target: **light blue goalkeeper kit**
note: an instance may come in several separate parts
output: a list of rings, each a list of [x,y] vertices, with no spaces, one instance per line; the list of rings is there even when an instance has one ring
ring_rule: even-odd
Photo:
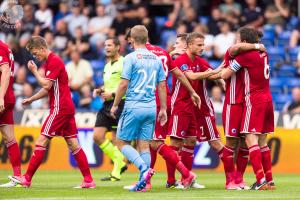
[[[125,105],[118,124],[117,135],[119,139],[127,141],[138,140],[151,140],[153,136],[156,116],[156,110],[155,91],[158,83],[166,80],[161,60],[156,55],[144,48],[140,48],[129,54],[125,58],[121,78],[129,80],[129,83],[126,95]]]

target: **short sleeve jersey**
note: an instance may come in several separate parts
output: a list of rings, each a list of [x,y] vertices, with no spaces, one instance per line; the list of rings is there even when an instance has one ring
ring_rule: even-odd
[[[103,74],[105,91],[110,92],[116,92],[118,86],[121,79],[121,75],[123,67],[124,57],[122,56],[120,56],[117,61],[111,62],[111,61],[109,62],[105,65]]]
[[[196,116],[214,116],[214,111],[213,106],[211,102],[210,98],[208,94],[207,87],[207,80],[205,79],[201,80],[199,80],[193,81],[193,86],[195,90],[199,96],[201,100],[201,108],[199,109],[195,109],[196,113],[195,111]],[[195,58],[195,64],[191,70],[194,72],[203,72],[207,71],[211,69],[211,67],[207,61],[202,58],[198,56],[196,57]]]
[[[244,95],[245,97],[244,88],[244,70],[238,70],[237,72],[233,74],[230,78],[225,81],[226,83],[226,87],[224,104],[239,104],[244,102]],[[226,67],[230,67],[230,64],[235,65],[233,64],[237,61],[234,61],[234,57],[230,55],[229,50],[227,50],[225,56],[224,55],[225,65]]]
[[[272,101],[272,97],[271,95],[269,83],[270,73],[270,69],[267,52],[261,52],[253,50],[253,51],[244,52],[236,56],[234,60],[230,64],[231,69],[236,72],[242,68],[244,69],[245,98],[245,102],[247,106]]]
[[[165,74],[166,80],[167,95],[171,95],[171,93],[167,83],[169,72],[170,72],[176,68],[172,65],[172,59],[167,51],[158,46],[152,45],[148,43],[147,45],[146,43],[146,48],[161,59],[163,66]],[[158,91],[156,91],[156,101],[158,107],[160,103],[158,95]]]
[[[0,40],[0,69],[4,64],[8,64],[8,65],[10,69],[10,78],[8,87],[4,97],[4,103],[10,103],[14,104],[15,103],[15,99],[13,87],[14,79],[14,57],[12,52],[7,45]],[[2,73],[0,71],[0,82]]]
[[[173,85],[171,101],[171,110],[172,114],[181,114],[179,113],[189,114],[193,113],[194,106],[189,93],[185,86],[181,84],[182,83],[173,76]],[[191,70],[195,65],[196,67],[196,63],[193,62],[186,53],[184,53],[178,57],[173,61],[173,65],[178,68],[184,73]],[[195,83],[191,81],[192,86]]]
[[[45,70],[45,78],[50,80],[54,82],[51,88],[48,92],[50,109],[50,113],[55,112],[57,112],[57,114],[74,114],[75,110],[73,102],[72,102],[70,89],[68,83],[68,76],[63,61],[56,55],[52,52],[51,52],[48,57],[48,58],[43,66]]]
[[[155,93],[158,83],[166,80],[164,71],[161,60],[154,54],[148,50],[143,48],[139,48],[125,57],[123,69],[121,77],[130,81],[129,82],[128,88],[126,93],[125,108],[153,107],[156,107],[155,97]]]

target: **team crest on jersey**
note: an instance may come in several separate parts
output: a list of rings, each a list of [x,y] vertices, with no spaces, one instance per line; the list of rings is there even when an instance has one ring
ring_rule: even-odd
[[[188,65],[187,64],[183,64],[180,68],[183,72],[184,71],[188,69]]]
[[[137,59],[142,59],[142,55],[141,54],[137,54]]]
[[[47,76],[52,72],[48,71],[46,72],[46,76]]]

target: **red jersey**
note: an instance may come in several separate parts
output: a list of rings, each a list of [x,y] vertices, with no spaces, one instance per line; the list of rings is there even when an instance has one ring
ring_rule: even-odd
[[[237,72],[241,68],[243,68],[245,73],[244,77],[245,91],[245,100],[246,106],[263,103],[272,101],[272,98],[269,85],[270,69],[267,52],[261,52],[253,50],[253,51],[244,52],[236,56],[234,60],[230,64],[231,69]]]
[[[189,93],[185,86],[178,80],[173,76],[172,82],[173,82],[172,96],[171,99],[171,112],[176,114],[181,113],[189,113],[187,114],[193,113],[194,105],[192,101]],[[197,65],[197,60],[194,61],[194,62],[190,59],[186,53],[184,53],[174,60],[173,63],[174,66],[177,67],[183,72],[191,71],[192,68]]]
[[[0,69],[3,64],[8,64],[10,69],[10,79],[8,87],[4,97],[4,103],[10,103],[14,104],[15,103],[15,99],[13,87],[14,79],[14,57],[12,53],[12,52],[7,45],[0,40]],[[0,82],[2,73],[0,71]]]
[[[199,96],[201,100],[201,107],[200,109],[196,108],[195,109],[196,116],[214,116],[214,112],[213,105],[211,102],[210,98],[207,91],[207,84],[206,86],[207,80],[205,79],[201,80],[197,80],[193,81],[193,87]],[[191,70],[194,72],[204,72],[211,69],[211,68],[208,62],[202,58],[197,56],[195,59],[195,64]]]
[[[172,60],[168,52],[160,47],[158,46],[152,45],[149,43],[147,43],[146,46],[146,48],[161,59],[165,73],[166,79],[165,84],[166,82],[167,95],[169,96],[171,95],[170,90],[167,83],[169,72],[170,72],[175,69],[172,64]],[[160,102],[158,94],[158,90],[156,90],[156,102],[158,107],[160,104]]]
[[[226,85],[225,97],[224,104],[239,104],[244,102],[244,95],[245,97],[244,88],[244,70],[239,70],[228,79],[225,81]],[[228,50],[226,51],[224,58],[226,67],[230,67],[230,63],[233,62],[234,62],[234,57],[231,56]]]
[[[55,112],[57,112],[57,114],[74,114],[75,110],[73,102],[72,102],[70,89],[68,85],[68,76],[63,61],[58,56],[51,52],[49,55],[47,60],[44,65],[45,73],[45,78],[50,80],[53,81],[53,85],[49,91],[48,92],[50,108],[50,113]]]

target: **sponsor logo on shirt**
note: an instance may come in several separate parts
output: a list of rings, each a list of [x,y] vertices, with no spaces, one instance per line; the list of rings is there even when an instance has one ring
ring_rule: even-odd
[[[187,64],[183,64],[180,68],[183,72],[184,71],[188,69],[188,65]]]
[[[46,76],[47,76],[52,72],[48,71],[46,72]]]

